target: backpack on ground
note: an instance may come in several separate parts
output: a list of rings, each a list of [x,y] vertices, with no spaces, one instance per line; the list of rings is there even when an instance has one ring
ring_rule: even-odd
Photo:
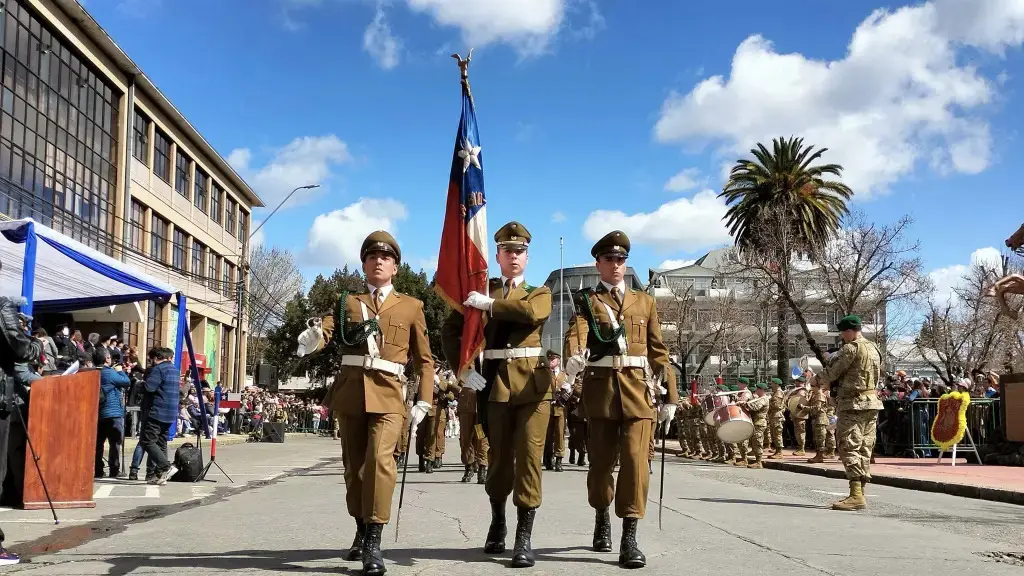
[[[184,443],[175,451],[174,460],[174,465],[178,470],[170,480],[176,482],[194,482],[198,480],[203,470],[203,456],[202,451],[191,443]]]

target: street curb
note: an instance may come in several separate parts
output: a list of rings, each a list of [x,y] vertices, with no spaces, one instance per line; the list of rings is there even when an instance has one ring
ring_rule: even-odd
[[[1024,492],[1019,492],[1002,489],[967,485],[884,475],[873,475],[870,483],[905,489],[936,493],[942,493],[955,496],[1024,506]],[[762,464],[764,468],[846,480],[845,471],[763,459]],[[677,455],[682,451],[666,447],[666,452]]]

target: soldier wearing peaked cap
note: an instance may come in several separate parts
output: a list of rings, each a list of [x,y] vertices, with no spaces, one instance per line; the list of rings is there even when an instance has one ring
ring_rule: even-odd
[[[547,359],[554,375],[554,384],[552,405],[552,414],[548,430],[544,453],[544,461],[545,469],[560,472],[564,470],[562,464],[566,449],[565,428],[566,424],[565,407],[571,395],[572,389],[569,380],[560,365],[561,356],[556,350],[548,350]]]
[[[589,422],[589,449],[591,461],[587,482],[589,503],[596,511],[593,544],[594,551],[612,551],[611,528],[608,508],[614,502],[616,515],[624,520],[618,564],[628,568],[645,567],[646,559],[635,540],[638,521],[645,516],[649,485],[648,457],[656,400],[663,382],[667,399],[656,416],[659,422],[672,421],[679,400],[674,373],[670,368],[668,350],[663,341],[654,299],[646,293],[627,288],[624,279],[630,246],[629,238],[622,231],[613,231],[602,238],[591,248],[601,280],[596,290],[579,292],[575,297],[576,317],[566,337],[564,349],[571,352],[565,368],[571,379],[582,372],[582,399]],[[617,454],[620,464],[617,487],[613,475]]]
[[[383,527],[390,519],[392,498],[397,476],[394,454],[406,412],[406,396],[417,396],[415,404],[407,414],[416,425],[422,420],[430,407],[435,379],[422,301],[393,290],[392,281],[401,259],[401,251],[395,239],[384,230],[370,233],[363,243],[360,253],[369,292],[361,294],[342,293],[332,314],[308,322],[308,329],[299,336],[299,356],[321,350],[334,336],[338,341],[341,367],[328,394],[327,403],[340,420],[347,508],[357,527],[355,539],[347,554],[349,560],[362,560],[364,575],[378,576],[386,572],[380,546]],[[404,368],[411,359],[419,378],[419,390],[407,390]]]
[[[542,501],[541,478],[541,461],[551,413],[551,402],[554,378],[541,343],[543,326],[552,311],[551,294],[549,288],[528,286],[524,278],[531,235],[522,224],[514,221],[503,225],[493,236],[498,248],[496,257],[503,277],[490,279],[488,295],[471,292],[463,305],[482,310],[487,317],[481,374],[470,373],[464,384],[478,390],[481,417],[490,446],[489,461],[485,488],[491,503],[492,517],[484,548],[485,553],[498,554],[504,552],[507,532],[505,517],[506,500],[511,493],[517,511],[517,525],[512,562],[512,567],[527,567],[535,564],[531,540],[536,511]],[[464,316],[458,311],[453,311],[442,328],[442,343],[449,363],[457,366]]]

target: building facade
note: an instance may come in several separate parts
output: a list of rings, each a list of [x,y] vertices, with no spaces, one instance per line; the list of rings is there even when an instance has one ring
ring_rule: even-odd
[[[264,206],[256,194],[75,0],[5,0],[0,16],[0,51],[3,73],[0,119],[0,214],[9,219],[29,217],[175,287],[188,297],[189,329],[197,353],[205,354],[212,384],[237,385],[236,365],[244,367],[247,326],[239,325],[238,296],[247,287],[239,266],[247,259],[251,209]],[[158,346],[172,347],[176,337],[177,307],[172,303],[145,302],[108,309],[76,311],[70,320],[74,328],[107,336],[120,332],[144,359],[146,350]],[[74,280],[69,278],[68,290],[74,290]]]

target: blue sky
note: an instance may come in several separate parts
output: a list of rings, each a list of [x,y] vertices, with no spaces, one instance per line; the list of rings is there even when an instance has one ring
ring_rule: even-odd
[[[320,182],[322,189],[297,198],[264,226],[265,242],[293,249],[308,276],[355,260],[364,234],[381,226],[395,231],[408,263],[431,270],[436,259],[453,140],[459,113],[458,70],[449,53],[475,47],[470,77],[477,105],[491,232],[512,218],[524,223],[534,235],[528,280],[539,284],[559,262],[559,236],[565,237],[565,264],[588,263],[591,243],[610,229],[623,228],[633,239],[631,262],[644,277],[648,268],[692,259],[729,240],[720,219],[725,207],[715,198],[726,168],[756,142],[793,134],[830,149],[825,159],[843,164],[858,208],[878,223],[912,214],[927,269],[945,290],[973,259],[992,257],[1024,219],[1015,167],[1021,156],[1024,0],[943,0],[914,4],[796,0],[785,2],[649,2],[647,10],[626,2],[579,0],[218,0],[88,0],[85,6],[218,150],[228,157],[271,207],[295,186]]]

